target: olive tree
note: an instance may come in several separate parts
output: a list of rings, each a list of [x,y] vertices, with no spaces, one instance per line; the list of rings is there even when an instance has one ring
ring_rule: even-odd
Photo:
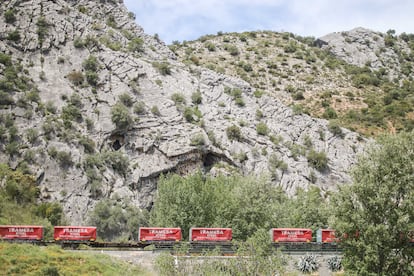
[[[414,229],[414,132],[391,135],[381,137],[376,145],[372,145],[367,151],[365,155],[361,157],[352,172],[353,184],[341,188],[339,192],[334,198],[334,225],[341,239],[341,243],[344,249],[344,266],[346,271],[358,275],[414,275],[414,247],[410,245],[410,235]]]

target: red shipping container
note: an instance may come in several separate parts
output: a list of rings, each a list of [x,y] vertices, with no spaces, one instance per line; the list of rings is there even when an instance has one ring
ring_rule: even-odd
[[[322,243],[327,243],[338,242],[339,240],[335,235],[335,230],[331,229],[319,229],[317,232],[317,242]]]
[[[312,230],[310,229],[296,228],[273,228],[272,230],[271,228],[271,233],[272,241],[275,242],[311,242],[312,240]]]
[[[231,241],[232,239],[232,229],[230,228],[191,228],[190,231],[190,241]]]
[[[180,241],[182,237],[182,235],[181,228],[171,228],[151,227],[140,227],[139,230],[139,241]]]
[[[43,226],[35,226],[17,225],[19,226],[11,225],[2,225],[4,226],[0,226],[0,239],[21,240],[42,240],[43,238]]]
[[[96,227],[73,226],[72,226],[55,226],[54,229],[54,239],[58,241],[60,240],[65,241],[95,241],[97,236],[96,231]]]

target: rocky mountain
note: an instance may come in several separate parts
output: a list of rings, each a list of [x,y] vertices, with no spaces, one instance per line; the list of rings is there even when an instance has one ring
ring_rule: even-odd
[[[301,37],[287,32],[281,33],[266,31],[209,35],[204,36],[195,41],[174,42],[170,47],[187,66],[202,66],[212,70],[241,78],[248,82],[256,89],[265,91],[299,112],[308,114],[314,117],[325,118],[347,128],[369,136],[384,132],[391,132],[413,129],[414,115],[412,107],[414,103],[413,67],[414,63],[414,35],[404,33],[397,36],[392,29],[385,34],[362,28],[357,28],[349,31],[333,33],[317,39],[310,37]]]
[[[60,201],[71,224],[85,224],[96,203],[105,198],[123,201],[143,209],[151,208],[160,175],[170,173],[185,175],[200,170],[214,175],[219,173],[266,174],[292,196],[298,187],[305,189],[316,184],[324,193],[350,181],[349,170],[367,142],[363,135],[341,127],[341,122],[315,117],[323,112],[315,106],[316,113],[306,112],[302,97],[317,102],[317,95],[325,95],[327,91],[341,91],[327,95],[328,99],[344,99],[347,92],[363,93],[349,83],[353,76],[344,74],[346,61],[360,65],[369,61],[380,69],[379,61],[372,56],[362,55],[352,60],[344,59],[356,49],[342,47],[335,35],[309,41],[284,33],[260,32],[241,34],[220,34],[185,43],[175,43],[169,47],[156,37],[147,35],[120,1],[11,0],[2,2],[0,9],[0,139],[0,161],[35,175],[41,192],[41,201]]]

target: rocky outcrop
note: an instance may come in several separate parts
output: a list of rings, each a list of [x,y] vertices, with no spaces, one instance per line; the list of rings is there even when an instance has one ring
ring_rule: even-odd
[[[328,50],[338,57],[350,64],[356,65],[361,67],[366,66],[370,67],[375,70],[378,70],[382,68],[389,70],[390,79],[396,76],[400,73],[401,67],[399,60],[398,55],[392,47],[393,45],[398,43],[403,52],[409,53],[410,51],[408,46],[404,41],[396,39],[395,35],[391,30],[386,34],[359,27],[348,31],[331,33],[318,39],[317,44],[323,49]]]
[[[1,105],[2,126],[8,128],[5,117],[13,119],[13,124],[18,130],[18,149],[12,153],[3,151],[0,155],[2,162],[7,162],[14,167],[24,167],[38,175],[38,182],[42,192],[42,200],[56,200],[62,203],[68,218],[74,225],[87,221],[88,213],[101,198],[116,196],[142,208],[151,208],[158,178],[161,174],[176,173],[185,175],[201,169],[208,174],[236,170],[243,174],[268,174],[276,185],[281,185],[291,196],[298,187],[305,188],[315,184],[325,192],[350,181],[348,170],[356,160],[356,154],[362,151],[365,142],[360,136],[343,128],[333,134],[326,121],[295,113],[271,95],[254,96],[254,89],[246,81],[198,67],[189,68],[180,63],[164,43],[144,33],[123,5],[117,1],[40,1],[4,1],[0,13],[13,13],[16,19],[7,21],[5,16],[0,17],[0,49],[13,59],[14,68],[21,68],[17,75],[29,84],[24,87],[15,86],[10,93],[14,101]],[[16,31],[20,34],[20,39],[10,39],[9,34]],[[1,66],[2,79],[6,78],[6,66]],[[12,141],[2,141],[4,149]]]

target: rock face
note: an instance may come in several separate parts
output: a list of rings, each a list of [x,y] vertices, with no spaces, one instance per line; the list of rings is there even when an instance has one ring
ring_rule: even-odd
[[[2,139],[0,159],[13,167],[25,168],[38,176],[42,200],[56,200],[61,202],[71,223],[80,224],[87,222],[89,213],[101,198],[114,197],[126,200],[141,208],[151,208],[158,178],[161,174],[174,173],[185,175],[200,169],[207,173],[228,173],[235,169],[244,174],[269,174],[275,185],[281,185],[290,195],[299,187],[306,188],[316,184],[323,191],[333,190],[339,185],[350,182],[349,167],[356,162],[356,154],[362,151],[365,141],[357,134],[344,129],[334,132],[328,129],[328,121],[297,114],[270,95],[255,95],[252,87],[245,81],[201,68],[190,70],[177,60],[173,52],[155,37],[146,35],[120,1],[46,1],[42,0],[22,1],[3,1],[0,10],[0,48],[3,55],[0,63],[1,91],[5,90],[12,99],[1,103],[1,127],[7,137]],[[14,68],[18,77],[26,85],[5,86],[10,68]],[[11,125],[18,131],[11,140]],[[361,57],[351,62],[365,63],[365,58]],[[11,56],[12,64],[3,61]],[[12,33],[20,35],[19,39],[12,37]],[[330,43],[329,37],[322,39]]]
[[[382,68],[390,69],[390,77],[396,77],[400,72],[401,65],[398,61],[399,59],[397,53],[390,47],[395,43],[399,43],[399,47],[405,52],[410,52],[407,44],[401,41],[393,40],[392,33],[384,34],[360,27],[344,32],[331,33],[318,39],[318,42],[322,49],[326,49],[332,52],[336,56],[342,59],[348,63],[362,67],[367,65],[375,70]]]

